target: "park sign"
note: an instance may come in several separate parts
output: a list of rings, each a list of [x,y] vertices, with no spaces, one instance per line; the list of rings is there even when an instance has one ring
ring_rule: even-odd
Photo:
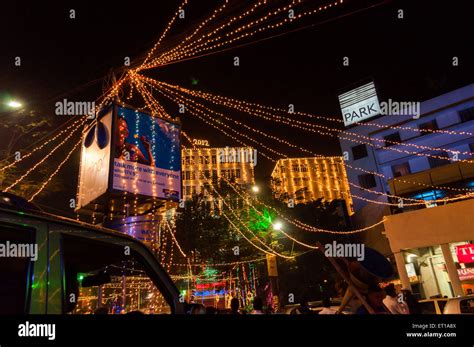
[[[180,139],[180,125],[132,108],[127,106],[112,104],[98,115],[97,119],[85,130],[82,142],[77,205],[76,209],[89,208],[91,204],[97,204],[104,205],[109,198],[120,196],[125,193],[134,195],[138,197],[151,198],[173,201],[179,201],[181,194],[181,162]]]
[[[360,122],[376,116],[380,114],[380,106],[374,82],[370,82],[342,94],[338,95],[341,110],[343,117],[344,124],[346,127],[358,122]]]

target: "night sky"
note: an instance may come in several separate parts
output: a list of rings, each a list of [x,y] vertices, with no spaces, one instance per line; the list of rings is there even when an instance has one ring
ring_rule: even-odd
[[[422,101],[473,82],[472,13],[467,1],[446,2],[425,0],[398,1],[394,0],[367,10],[346,15],[344,6],[325,16],[316,16],[302,24],[315,24],[305,29],[237,49],[168,66],[145,74],[167,82],[236,98],[284,108],[294,103],[296,110],[331,117],[341,117],[337,97],[338,92],[359,81],[371,78],[376,81],[380,99]],[[13,95],[27,103],[27,107],[49,117],[58,125],[68,119],[53,115],[55,102],[65,97],[71,100],[93,99],[101,94],[105,78],[111,70],[121,72],[124,56],[134,59],[144,55],[157,39],[181,1],[161,0],[152,3],[137,0],[132,2],[39,1],[2,3],[0,18],[2,37],[0,61],[0,93]],[[236,115],[239,120],[322,154],[339,156],[340,150],[337,140],[254,120],[248,116]],[[186,19],[179,22],[170,38],[171,44],[182,32],[189,32],[197,21],[223,2],[191,0]],[[185,131],[196,138],[210,138],[212,146],[236,145],[232,141],[189,115],[180,117]],[[75,192],[78,154],[63,172],[64,194],[51,203],[51,195],[42,194],[37,201],[61,209]],[[257,180],[267,181],[273,164],[260,157],[256,168]],[[377,1],[347,1],[349,7],[362,9]],[[270,146],[291,156],[303,155],[273,142]],[[342,67],[343,56],[350,57],[350,67]],[[16,55],[22,58],[22,67],[13,66]],[[452,67],[452,56],[459,56],[459,67]],[[404,10],[405,19],[396,19],[399,8]],[[69,19],[69,9],[76,9],[76,19]],[[234,56],[240,57],[240,67],[233,66]],[[176,106],[166,105],[170,114],[176,113]],[[192,79],[198,79],[198,85],[192,85]],[[8,138],[2,133],[2,143]],[[12,116],[1,112],[0,117]]]

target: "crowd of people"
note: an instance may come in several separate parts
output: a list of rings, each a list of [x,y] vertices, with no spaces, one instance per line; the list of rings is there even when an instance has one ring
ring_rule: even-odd
[[[370,313],[381,314],[420,314],[421,310],[418,301],[409,289],[405,289],[398,291],[392,283],[383,288],[379,285],[371,285],[362,294],[371,311],[355,297],[352,303],[353,308],[352,313],[364,315]],[[274,313],[271,309],[265,307],[262,298],[256,296],[253,300],[253,310],[248,310],[242,309],[237,298],[232,299],[230,305],[230,309],[224,310],[219,310],[213,307],[206,307],[201,304],[193,304],[187,313],[194,314],[231,314],[235,315],[248,314],[260,315]],[[294,314],[317,314],[325,315],[338,313],[338,307],[333,304],[329,296],[325,296],[322,301],[321,308],[316,311],[312,310],[306,298],[302,298],[301,303],[290,313]]]

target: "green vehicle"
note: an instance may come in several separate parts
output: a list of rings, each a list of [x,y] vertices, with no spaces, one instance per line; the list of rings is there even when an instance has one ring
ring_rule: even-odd
[[[184,303],[176,286],[151,251],[140,241],[116,231],[45,213],[36,208],[22,199],[10,194],[2,193],[0,197],[0,314],[75,314],[168,313],[177,314],[184,313]]]

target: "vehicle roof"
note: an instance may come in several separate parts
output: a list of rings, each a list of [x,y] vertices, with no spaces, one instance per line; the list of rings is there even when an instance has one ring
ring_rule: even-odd
[[[131,236],[120,232],[115,230],[92,224],[76,220],[62,216],[51,214],[43,211],[29,210],[22,210],[1,206],[0,211],[9,213],[18,214],[41,220],[52,222],[79,227],[86,228],[92,231],[107,234],[113,236],[121,237],[130,240],[140,243],[140,242]]]

